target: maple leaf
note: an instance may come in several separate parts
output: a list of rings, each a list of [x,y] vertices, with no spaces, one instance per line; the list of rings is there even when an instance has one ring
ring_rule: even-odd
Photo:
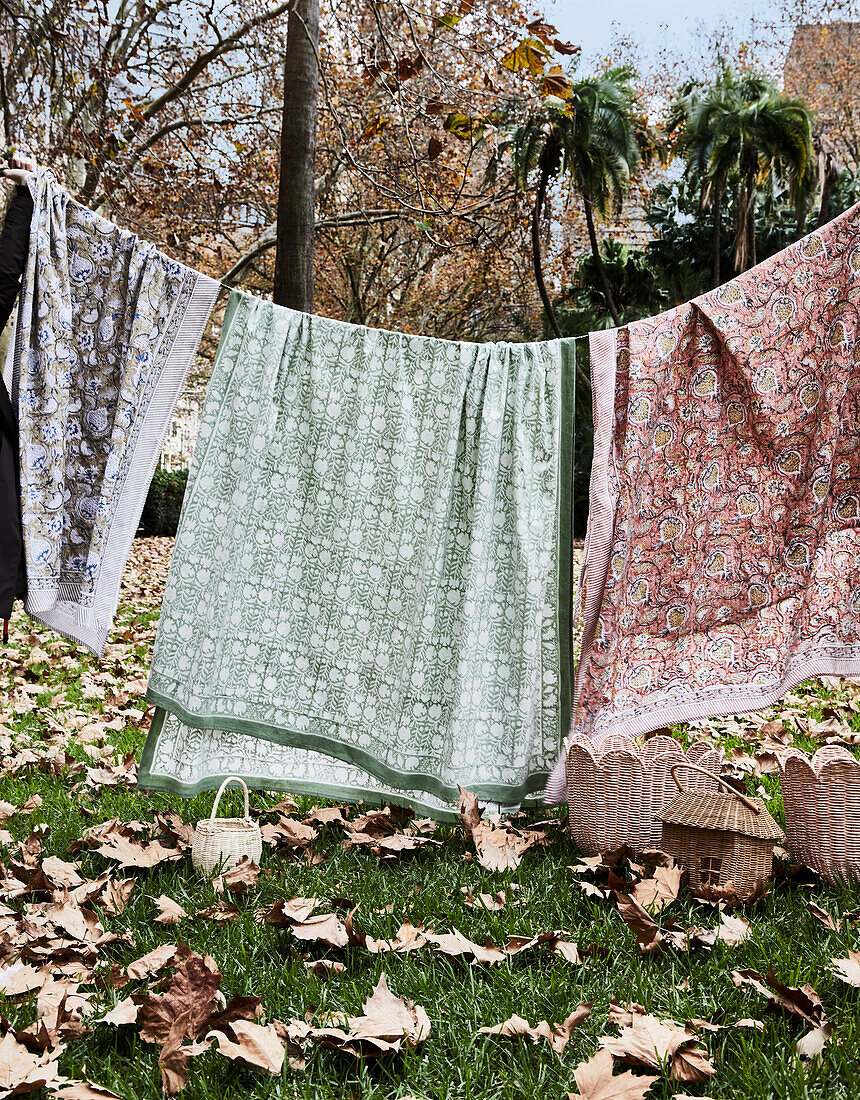
[[[450,956],[471,956],[474,961],[492,964],[503,962],[507,954],[489,942],[482,946],[470,940],[457,930],[453,928],[450,933],[440,935],[425,933],[426,939],[435,946],[438,953]]]
[[[334,1026],[310,1028],[307,1032],[307,1038],[314,1043],[361,1058],[376,1057],[400,1050],[404,1041],[412,1049],[430,1034],[430,1022],[424,1009],[419,1005],[396,997],[389,989],[383,972],[371,996],[363,1004],[363,1016],[349,1017],[339,1014],[331,1018]],[[300,1025],[302,1021],[293,1021],[293,1025]]]
[[[549,48],[539,38],[527,38],[521,42],[501,60],[502,66],[512,72],[516,72],[526,68],[534,76],[541,75],[550,52]]]
[[[61,1088],[51,1091],[51,1096],[56,1097],[60,1100],[125,1100],[105,1087],[86,1081],[70,1081]]]
[[[154,917],[155,922],[167,925],[172,925],[180,923],[183,919],[187,919],[189,915],[184,908],[172,899],[162,894],[158,898],[154,899],[159,908],[159,913]]]
[[[57,1060],[63,1049],[62,1043],[49,1052],[36,1055],[30,1053],[25,1046],[17,1041],[12,1031],[7,1031],[0,1041],[0,1090],[6,1090],[5,1094],[29,1092],[56,1083],[63,1083],[64,1079],[60,1077]]]
[[[346,968],[344,964],[340,962],[326,959],[318,960],[305,960],[304,965],[308,972],[318,977],[326,979],[345,973]]]
[[[185,945],[180,945],[177,951],[178,962],[172,981],[164,994],[145,994],[140,1001],[138,1016],[141,1037],[144,1041],[162,1044],[167,1041],[175,1020],[187,1012],[188,1018],[185,1034],[190,1038],[197,1037],[202,1031],[211,1013],[217,991],[221,982],[221,975],[212,959],[190,951]]]
[[[673,1078],[689,1082],[702,1082],[717,1072],[706,1052],[696,1039],[690,1036],[684,1027],[671,1020],[662,1020],[652,1015],[633,1011],[629,1025],[624,1023],[618,1036],[601,1038],[600,1045],[616,1058],[637,1065],[659,1069],[668,1061],[671,1066],[671,1074]]]
[[[461,819],[465,830],[474,842],[479,863],[489,870],[502,871],[519,867],[525,851],[545,840],[545,833],[535,830],[515,831],[505,826],[493,824],[482,820],[477,798],[474,793],[458,787],[460,794],[459,807]]]
[[[110,880],[104,886],[102,896],[102,906],[107,913],[114,915],[118,915],[123,912],[137,883],[134,877],[120,880]]]
[[[60,1100],[125,1100],[105,1087],[86,1081],[70,1081],[61,1088],[51,1091],[51,1096],[56,1097]]]
[[[41,988],[49,977],[49,972],[46,967],[38,969],[28,964],[17,962],[5,967],[0,967],[0,994],[10,997],[15,997]]]
[[[121,835],[115,835],[96,849],[98,853],[109,859],[114,860],[122,866],[151,868],[164,861],[181,859],[184,855],[182,849],[165,847],[160,841],[154,840],[147,844]]]
[[[163,1091],[168,1095],[173,1095],[182,1090],[187,1082],[187,1063],[192,1054],[190,1048],[182,1045],[190,1023],[191,1009],[185,1009],[172,1021],[159,1055],[159,1064]]]
[[[653,877],[647,878],[637,883],[632,892],[632,896],[642,907],[654,909],[659,912],[668,904],[677,899],[680,889],[682,869],[672,862],[666,866],[659,866],[655,868]]]
[[[223,1031],[212,1029],[206,1037],[212,1037],[217,1043],[216,1049],[224,1056],[234,1060],[240,1060],[253,1067],[263,1069],[274,1075],[280,1074],[285,1059],[285,1044],[278,1031],[272,1024],[263,1025],[239,1019],[230,1024],[230,1029],[235,1037],[235,1042]]]
[[[635,1100],[644,1100],[646,1094],[659,1077],[643,1075],[637,1076],[628,1071],[613,1077],[613,1060],[608,1051],[601,1049],[592,1058],[576,1067],[574,1076],[579,1092],[569,1094],[569,1100]]]
[[[833,971],[841,981],[854,986],[860,986],[860,951],[853,951],[849,950],[847,958],[834,958],[831,960],[833,964],[832,969]]]

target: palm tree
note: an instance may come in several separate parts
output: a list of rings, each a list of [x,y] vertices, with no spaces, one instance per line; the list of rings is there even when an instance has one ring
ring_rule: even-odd
[[[536,282],[551,327],[557,338],[561,333],[543,278],[540,242],[540,223],[550,181],[564,174],[581,197],[597,275],[608,307],[616,326],[622,323],[614,301],[601,257],[595,226],[594,214],[604,219],[610,210],[619,213],[632,175],[641,160],[639,133],[634,120],[633,95],[630,84],[635,72],[627,66],[608,70],[599,77],[583,79],[573,84],[567,97],[533,115],[515,131],[513,142],[513,172],[518,186],[526,190],[535,169],[537,176],[531,220],[531,239]]]
[[[773,191],[775,184],[787,192],[797,214],[798,236],[802,234],[809,202],[815,183],[811,115],[804,102],[783,95],[768,77],[752,73],[736,74],[723,63],[715,81],[707,87],[691,84],[682,87],[670,108],[667,121],[669,131],[678,134],[678,149],[685,158],[688,178],[699,182],[702,207],[712,206],[714,214],[713,260],[715,286],[720,282],[720,226],[722,202],[730,182],[735,188],[735,234],[733,260],[736,273],[756,264],[755,217],[759,188]]]

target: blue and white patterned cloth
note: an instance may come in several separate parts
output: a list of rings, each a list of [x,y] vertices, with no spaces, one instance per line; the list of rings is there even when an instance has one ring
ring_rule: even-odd
[[[13,357],[13,401],[18,398],[22,515],[28,592],[26,610],[36,619],[100,655],[103,650],[116,608],[122,574],[167,426],[218,291],[219,283],[186,267],[74,201],[47,170],[41,170],[29,184],[35,200],[29,254],[20,300]]]

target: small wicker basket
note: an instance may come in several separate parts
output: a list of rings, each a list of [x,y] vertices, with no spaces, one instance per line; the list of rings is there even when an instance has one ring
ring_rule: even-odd
[[[834,883],[840,880],[860,880],[860,763],[843,745],[831,744],[820,748],[811,758],[794,748],[780,758],[781,779],[786,823],[786,846],[793,857]]]
[[[741,900],[751,899],[771,875],[775,842],[784,839],[784,834],[761,800],[739,794],[722,777],[715,777],[730,793],[684,790],[676,774],[679,764],[669,769],[681,794],[661,811],[662,829],[661,848],[685,869],[688,889],[694,894],[708,896],[730,887]]]
[[[260,828],[250,817],[248,788],[241,778],[231,775],[224,780],[216,795],[210,817],[198,822],[192,847],[192,863],[195,869],[203,871],[207,875],[230,869],[244,856],[256,862],[260,859],[262,848],[262,838]],[[232,782],[239,784],[244,792],[244,818],[215,818],[223,791]]]

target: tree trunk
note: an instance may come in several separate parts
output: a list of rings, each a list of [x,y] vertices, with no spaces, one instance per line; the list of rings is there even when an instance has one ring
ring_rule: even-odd
[[[597,239],[590,199],[584,194],[584,207],[589,238],[600,284],[610,313],[616,326],[620,327],[622,322],[614,301],[603,264]]]
[[[721,216],[722,186],[718,181],[714,184],[713,205],[714,219],[713,232],[713,287],[719,287],[721,280],[720,274],[721,254]]]
[[[830,220],[829,212],[833,190],[838,178],[839,173],[833,162],[832,154],[828,152],[826,156],[823,176],[821,197],[819,211],[816,223],[816,228],[820,227]]]
[[[532,213],[531,235],[534,271],[537,286],[547,317],[549,325],[556,339],[562,339],[562,334],[553,308],[549,298],[543,275],[540,242],[540,221],[549,179],[549,167],[544,157],[541,157],[541,168],[535,201]]]
[[[734,253],[733,261],[736,274],[748,270],[755,262],[755,220],[757,157],[754,149],[746,144],[741,151],[739,167],[740,180],[737,200]]]
[[[273,301],[300,311],[313,312],[313,278],[314,188],[318,82],[319,0],[296,0],[295,8],[290,11],[284,69],[284,81]]]

